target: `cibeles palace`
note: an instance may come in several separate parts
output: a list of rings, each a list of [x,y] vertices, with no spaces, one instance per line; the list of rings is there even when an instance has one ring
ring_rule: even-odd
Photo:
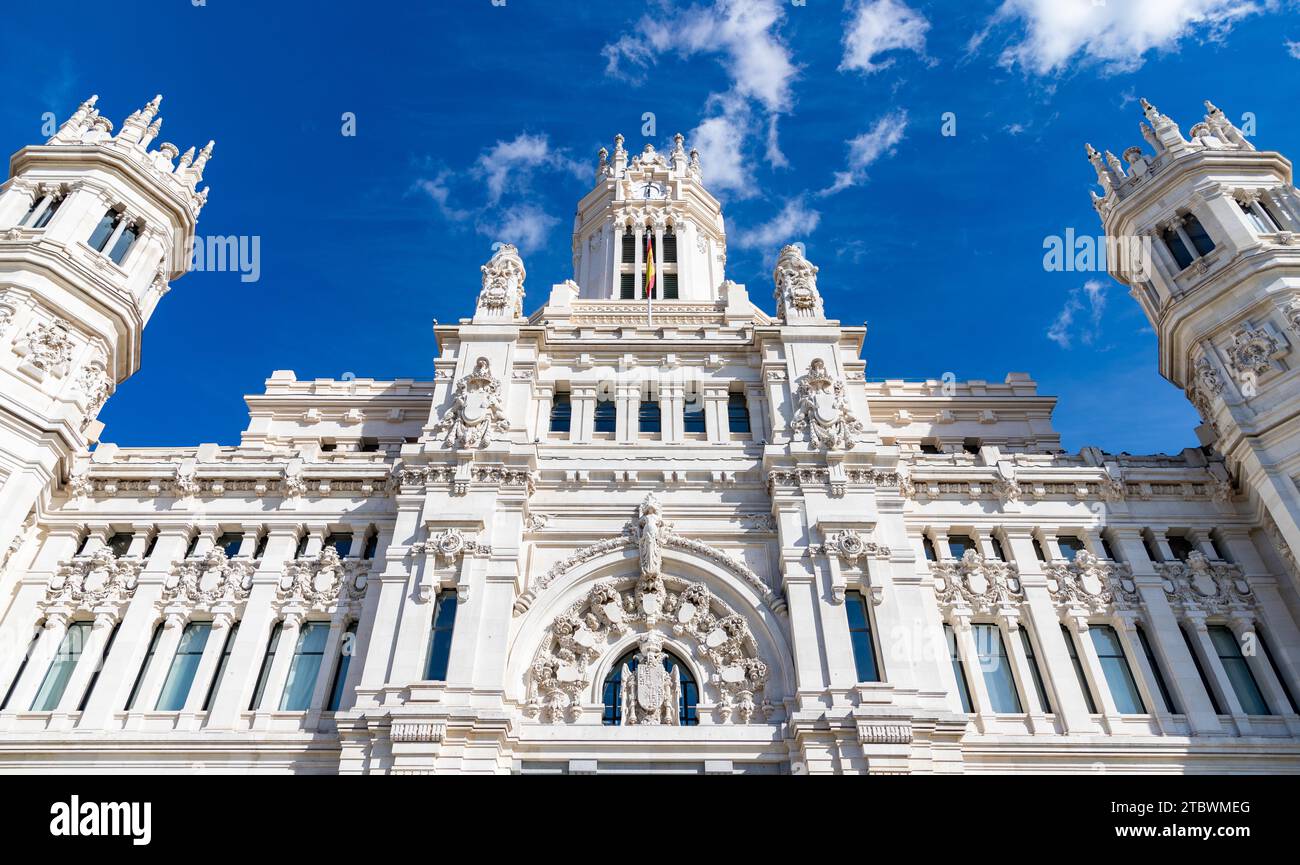
[[[1142,146],[1117,157],[1088,149],[1102,190],[1094,201],[1106,236],[1147,239],[1152,259],[1139,278],[1117,270],[1158,335],[1158,368],[1201,412],[1200,445],[1169,456],[1064,451],[1051,423],[1055,401],[1022,372],[996,382],[867,378],[863,328],[837,321],[800,246],[779,250],[771,286],[748,288],[727,278],[725,222],[699,158],[678,136],[668,151],[603,149],[573,222],[573,278],[537,289],[515,247],[499,245],[465,295],[466,319],[433,327],[439,357],[410,379],[305,379],[277,370],[248,402],[249,422],[237,445],[120,448],[103,437],[97,411],[141,363],[141,332],[177,277],[208,191],[201,180],[211,152],[158,144],[158,99],[115,126],[89,100],[44,144],[17,151],[0,198],[0,769],[7,771],[340,773],[685,773],[1300,772],[1300,488],[1300,203],[1286,158],[1254,147],[1215,106],[1187,132],[1146,103]]]

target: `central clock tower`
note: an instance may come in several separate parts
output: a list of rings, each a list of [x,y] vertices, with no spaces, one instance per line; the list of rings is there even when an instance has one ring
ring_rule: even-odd
[[[648,142],[640,153],[630,158],[621,135],[615,137],[613,154],[601,148],[594,187],[579,203],[574,222],[573,263],[580,299],[643,301],[648,248],[655,257],[656,300],[717,301],[725,273],[725,230],[719,202],[704,188],[698,151],[685,149],[683,135],[677,134],[670,152],[666,156]]]

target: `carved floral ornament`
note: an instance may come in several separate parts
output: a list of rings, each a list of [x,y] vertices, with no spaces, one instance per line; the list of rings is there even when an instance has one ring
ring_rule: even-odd
[[[311,611],[333,612],[336,607],[349,605],[365,597],[370,561],[342,558],[332,546],[326,546],[316,558],[291,560],[285,563],[284,572],[279,582],[277,598],[285,606],[301,607]]]
[[[1050,596],[1059,604],[1069,607],[1080,607],[1091,613],[1103,613],[1115,608],[1134,608],[1140,601],[1130,566],[1124,563],[1104,561],[1083,549],[1077,553],[1072,562],[1048,564],[1045,568]]]
[[[670,523],[663,522],[659,500],[651,493],[639,507],[637,517],[625,525],[622,534],[579,549],[554,565],[517,599],[514,606],[514,615],[520,615],[530,608],[534,600],[556,580],[580,565],[610,553],[633,547],[637,547],[641,573],[655,573],[661,568],[663,549],[670,549],[690,553],[718,564],[742,580],[758,593],[767,607],[778,614],[786,610],[785,600],[773,591],[759,575],[726,553],[701,542],[675,534]]]
[[[443,434],[445,444],[450,447],[468,449],[484,447],[510,430],[502,401],[501,383],[491,372],[490,363],[486,357],[480,357],[473,370],[456,383],[451,403],[440,420],[433,428],[433,432]]]
[[[1013,564],[986,558],[975,550],[967,550],[961,559],[932,562],[931,569],[937,601],[946,608],[969,607],[975,614],[992,614],[1000,607],[1021,603],[1024,599],[1017,566]]]
[[[214,547],[202,556],[187,558],[175,563],[164,583],[164,601],[183,601],[198,607],[209,607],[219,604],[234,604],[246,600],[251,589],[256,563],[247,559],[230,559],[220,547]]]
[[[117,557],[108,548],[103,548],[88,555],[73,557],[70,561],[61,563],[48,583],[45,601],[47,606],[92,609],[104,605],[119,606],[127,602],[134,594],[144,562],[137,557]]]
[[[1213,616],[1254,609],[1256,597],[1238,566],[1224,562],[1213,562],[1198,551],[1192,551],[1185,562],[1166,562],[1155,565],[1163,578],[1164,590],[1174,608],[1186,611],[1199,611]]]
[[[522,317],[526,271],[516,246],[510,244],[500,244],[489,262],[481,267],[482,277],[482,286],[479,298],[480,307],[493,311],[507,311],[514,317]]]
[[[702,696],[711,697],[719,723],[749,723],[757,712],[768,719],[775,707],[762,696],[769,672],[745,620],[702,585],[663,575],[642,575],[636,578],[598,582],[579,600],[554,619],[528,673],[526,714],[551,724],[579,719],[584,699],[592,693],[594,675],[601,670],[599,660],[620,651],[621,637],[628,632],[640,633],[641,666],[662,670],[662,665],[645,664],[645,657],[662,657],[663,646],[670,640],[695,659],[705,673]],[[677,702],[668,703],[669,678],[653,674],[656,681],[640,681],[639,675],[624,698],[623,724],[676,724]]]
[[[812,361],[806,375],[801,379],[794,398],[795,410],[791,426],[797,432],[807,431],[809,443],[815,448],[834,450],[845,450],[855,448],[857,435],[864,430],[863,424],[856,418],[850,409],[843,381],[833,379],[821,358]]]

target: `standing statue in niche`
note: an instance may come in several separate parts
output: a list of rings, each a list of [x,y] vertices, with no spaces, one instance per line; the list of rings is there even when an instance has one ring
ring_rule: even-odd
[[[643,577],[653,577],[660,575],[662,564],[662,545],[668,529],[662,517],[661,505],[651,492],[639,506],[636,527],[636,533],[639,550],[641,573]]]
[[[636,668],[633,672],[627,664],[623,664],[621,703],[622,725],[658,725],[679,726],[680,680],[676,666],[666,670],[662,638],[657,632],[650,632],[641,638]]]

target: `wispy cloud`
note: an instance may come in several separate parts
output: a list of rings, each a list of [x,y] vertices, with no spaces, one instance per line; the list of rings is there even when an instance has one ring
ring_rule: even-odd
[[[477,227],[479,233],[492,239],[515,244],[524,254],[544,247],[551,230],[560,223],[559,219],[546,213],[539,205],[528,203],[522,203],[511,206],[502,212],[499,219],[481,222]]]
[[[748,230],[740,230],[734,233],[730,240],[731,244],[738,248],[745,249],[757,248],[772,252],[783,245],[811,234],[818,226],[821,216],[820,212],[808,206],[803,195],[786,201],[780,212],[771,219]]]
[[[509,141],[499,141],[479,157],[474,168],[475,175],[485,180],[488,190],[490,204],[496,204],[508,189],[527,187],[537,172],[554,171],[571,174],[582,179],[589,171],[568,156],[564,151],[553,148],[547,135],[521,133]]]
[[[1062,71],[1074,62],[1099,65],[1106,73],[1130,72],[1142,66],[1149,52],[1175,50],[1185,38],[1221,39],[1240,19],[1277,8],[1277,0],[1144,0],[1140,3],[1093,3],[1080,0],[1004,0],[992,19],[970,42],[970,49],[978,49],[996,28],[1008,26],[1017,30],[1003,50],[999,61],[1006,67],[1019,66],[1035,74],[1048,75]]]
[[[818,193],[822,196],[831,195],[860,184],[867,179],[867,169],[880,158],[892,153],[905,136],[909,116],[905,110],[897,110],[879,118],[871,129],[847,141],[846,170],[835,172],[833,184]]]
[[[850,5],[850,20],[846,27],[843,39],[844,52],[840,70],[855,70],[870,74],[888,68],[896,61],[891,57],[878,61],[878,56],[891,51],[909,51],[924,56],[927,33],[931,25],[926,17],[899,0],[858,0]]]
[[[1300,40],[1294,41],[1287,40],[1285,45],[1291,57],[1296,59],[1300,59]]]
[[[1106,286],[1098,280],[1090,280],[1081,287],[1070,291],[1062,308],[1046,333],[1047,338],[1055,342],[1063,349],[1071,349],[1076,339],[1083,345],[1092,345],[1101,334],[1101,320],[1106,304]]]

